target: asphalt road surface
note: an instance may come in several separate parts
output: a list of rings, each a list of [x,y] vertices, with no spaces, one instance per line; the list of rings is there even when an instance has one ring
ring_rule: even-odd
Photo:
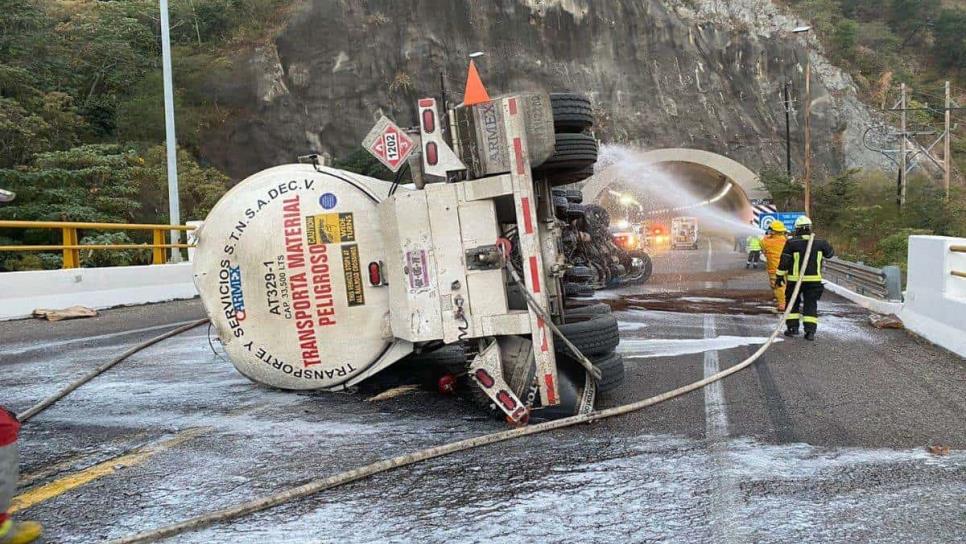
[[[864,310],[826,293],[816,343],[793,339],[775,344],[758,363],[716,385],[635,414],[467,452],[391,472],[245,518],[176,537],[170,542],[513,542],[517,541],[650,542],[962,542],[966,521],[966,361],[898,330],[873,329]],[[390,456],[506,428],[463,399],[422,390],[381,402],[366,402],[367,394],[288,393],[253,385],[211,350],[205,326],[141,352],[26,424],[21,438],[22,474],[17,516],[45,523],[49,542],[96,542],[149,529]],[[655,279],[645,286],[598,294],[618,311],[628,375],[622,387],[599,400],[604,407],[635,401],[699,379],[738,362],[757,349],[775,325],[763,271],[744,270],[741,254],[705,243],[698,251],[674,251],[655,256]],[[20,411],[129,346],[204,314],[197,300],[107,311],[97,318],[55,323],[24,321],[0,323],[0,403]],[[930,453],[928,446],[949,447],[947,455]]]

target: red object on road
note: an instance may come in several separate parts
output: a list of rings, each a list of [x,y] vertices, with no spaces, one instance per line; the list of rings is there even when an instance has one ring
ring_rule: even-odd
[[[456,377],[452,374],[448,373],[439,378],[437,385],[438,385],[438,389],[441,394],[451,394],[455,393],[456,389]]]
[[[20,423],[13,414],[2,407],[0,407],[0,447],[8,446],[17,440],[20,427]]]

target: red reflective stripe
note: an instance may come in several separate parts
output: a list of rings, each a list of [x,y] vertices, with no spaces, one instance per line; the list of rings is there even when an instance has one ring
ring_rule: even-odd
[[[546,385],[547,389],[548,403],[552,405],[556,403],[556,398],[554,392],[555,391],[554,382],[552,374],[544,374],[544,381]]]
[[[533,293],[539,293],[541,289],[540,285],[540,281],[538,273],[538,266],[536,256],[532,256],[529,258],[530,266],[532,289]]]
[[[418,105],[420,108],[433,107],[434,105],[434,99],[428,98],[423,98],[425,99],[421,99],[418,101]]]
[[[522,197],[521,202],[524,218],[524,228],[526,234],[533,234],[533,224],[531,214],[531,210],[529,197]]]
[[[541,337],[541,351],[546,353],[549,349],[549,344],[545,326],[545,323],[543,319],[538,317],[538,328],[540,329]]]
[[[513,142],[516,166],[517,174],[522,176],[525,172],[525,166],[523,157],[522,142],[518,136]]]
[[[20,427],[20,424],[12,414],[0,406],[0,447],[8,446],[16,441]]]
[[[510,115],[516,115],[517,113],[517,103],[515,98],[511,98],[510,100],[509,98],[509,111]]]

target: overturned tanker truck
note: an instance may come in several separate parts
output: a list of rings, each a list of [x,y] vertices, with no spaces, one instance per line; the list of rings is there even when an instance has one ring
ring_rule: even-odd
[[[606,304],[581,305],[564,291],[579,264],[568,261],[564,237],[574,212],[561,205],[559,186],[579,181],[591,173],[597,154],[590,101],[582,95],[526,93],[458,105],[443,124],[434,98],[418,100],[419,126],[408,134],[385,122],[375,145],[386,155],[398,159],[414,148],[407,160],[415,183],[401,185],[315,164],[292,164],[261,171],[239,183],[217,203],[198,231],[193,273],[202,300],[227,354],[239,372],[254,381],[281,389],[335,391],[349,389],[389,369],[438,369],[442,375],[464,380],[471,397],[489,410],[516,423],[591,411],[597,394],[617,387],[624,378],[617,323]]]

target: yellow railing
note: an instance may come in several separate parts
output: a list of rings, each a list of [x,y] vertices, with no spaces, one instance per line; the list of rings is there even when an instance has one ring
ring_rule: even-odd
[[[63,251],[63,268],[78,268],[80,264],[80,250],[89,250],[152,249],[152,264],[164,264],[167,260],[165,249],[193,247],[193,244],[175,244],[165,243],[165,234],[173,230],[184,231],[194,230],[195,226],[178,225],[108,223],[62,222],[54,221],[26,221],[0,220],[0,228],[37,229],[60,229],[62,233],[62,245],[8,245],[0,246],[0,252],[39,251]],[[149,230],[153,232],[153,242],[149,244],[93,244],[81,245],[78,241],[78,230]]]

